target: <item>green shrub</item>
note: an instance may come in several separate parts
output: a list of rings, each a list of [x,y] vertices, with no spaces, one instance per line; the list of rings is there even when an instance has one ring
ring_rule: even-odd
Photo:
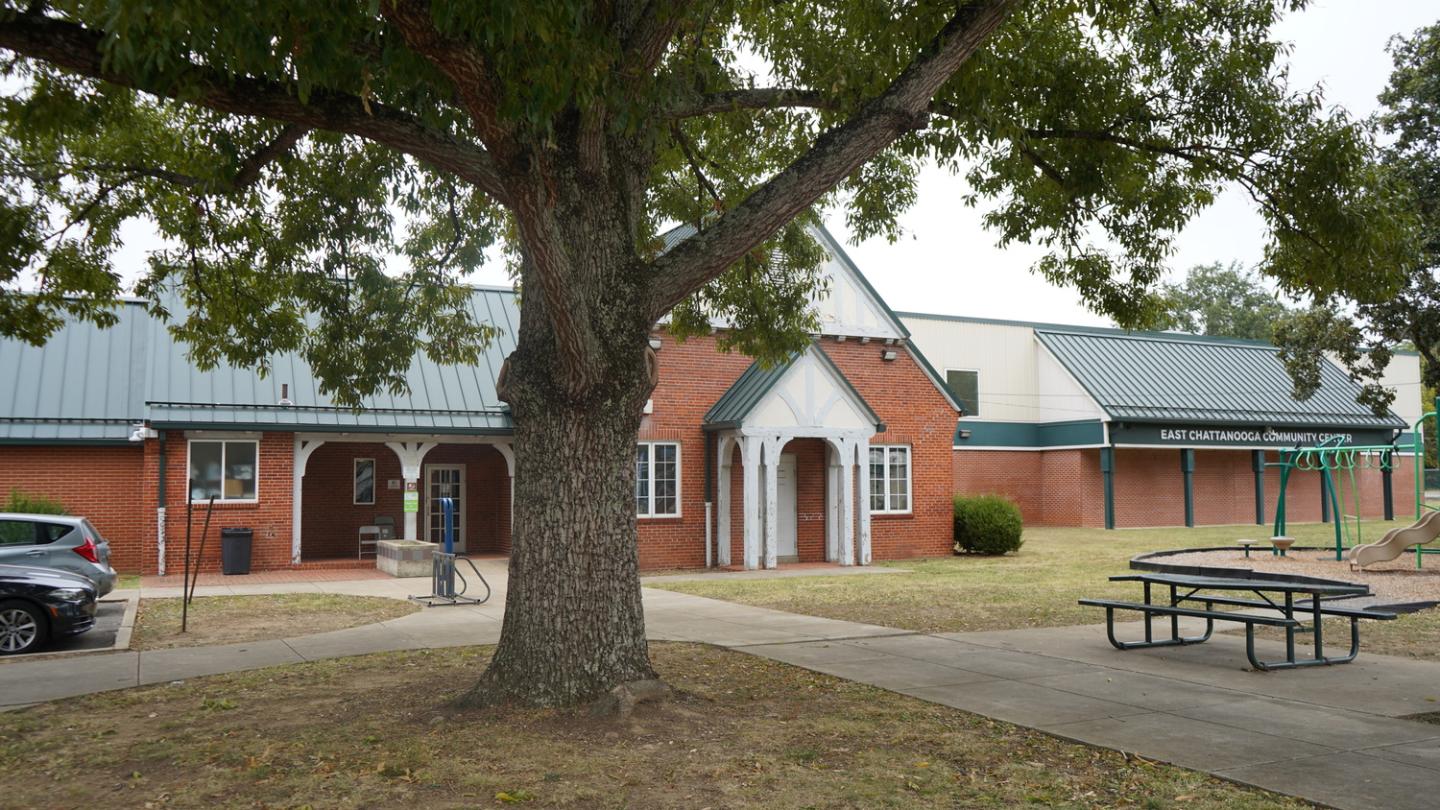
[[[50,514],[61,515],[68,513],[60,502],[43,496],[26,494],[17,489],[12,489],[8,497],[0,511],[14,513]]]
[[[1007,498],[996,495],[954,496],[954,536],[956,553],[968,552],[982,554],[999,555],[1018,550],[1021,546],[1023,525],[1021,512],[1015,504]]]

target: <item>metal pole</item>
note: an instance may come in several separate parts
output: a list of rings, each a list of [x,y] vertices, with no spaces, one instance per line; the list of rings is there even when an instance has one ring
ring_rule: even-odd
[[[1393,476],[1392,463],[1394,457],[1393,453],[1386,453],[1383,458],[1382,463],[1383,514],[1384,521],[1393,521],[1395,516],[1393,497]]]
[[[212,495],[209,499],[207,506],[207,512],[197,553],[193,579],[189,587],[189,592],[184,598],[187,603],[193,600],[194,591],[200,571],[200,564],[205,548],[208,535],[208,530],[213,512],[213,504],[216,497]]]
[[[1113,447],[1103,447],[1100,451],[1100,462],[1103,484],[1104,514],[1104,524],[1106,529],[1115,529],[1114,489],[1113,477],[1114,473],[1114,458],[1115,452]]]
[[[1262,526],[1266,524],[1265,509],[1265,488],[1264,484],[1265,462],[1265,450],[1253,450],[1252,455],[1252,466],[1254,473],[1255,511],[1255,524]]]
[[[1191,449],[1181,449],[1181,466],[1183,477],[1184,505],[1184,514],[1185,526],[1193,528],[1195,524],[1194,515],[1194,504],[1193,477],[1195,465],[1195,451]]]
[[[186,515],[185,548],[182,577],[182,623],[181,634],[185,633],[188,625],[188,609],[189,599],[185,597],[190,576],[190,572],[193,501],[187,487],[186,496]]]

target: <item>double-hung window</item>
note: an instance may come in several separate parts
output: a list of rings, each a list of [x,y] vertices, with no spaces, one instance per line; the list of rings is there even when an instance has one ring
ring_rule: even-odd
[[[911,509],[911,447],[904,445],[882,445],[871,447],[869,453],[870,513],[909,513]]]
[[[258,467],[258,442],[254,440],[191,440],[189,444],[189,493],[191,501],[206,501],[212,498],[218,501],[254,501],[257,497]]]
[[[672,517],[680,515],[679,486],[679,447],[677,443],[642,442],[637,445],[636,466],[636,501],[637,515],[641,517]]]

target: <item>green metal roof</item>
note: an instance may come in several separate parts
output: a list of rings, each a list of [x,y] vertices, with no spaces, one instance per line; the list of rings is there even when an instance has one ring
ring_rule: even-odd
[[[471,299],[471,312],[476,321],[496,325],[501,333],[474,366],[441,365],[418,356],[407,373],[408,394],[378,394],[368,399],[360,411],[341,406],[322,393],[309,365],[295,355],[278,356],[264,379],[254,370],[222,366],[206,372],[196,369],[162,323],[148,314],[139,302],[125,303],[118,312],[120,324],[107,331],[86,323],[69,323],[39,348],[11,340],[0,341],[0,375],[17,380],[8,398],[0,394],[0,443],[125,442],[135,423],[145,421],[158,428],[256,430],[275,429],[326,432],[510,433],[513,429],[508,410],[496,395],[496,381],[505,357],[514,349],[520,317],[513,290],[477,287]],[[282,384],[288,384],[291,406],[279,406]]]
[[[819,345],[812,344],[807,350],[798,352],[785,362],[769,368],[763,367],[758,361],[751,364],[742,374],[716,401],[704,416],[704,428],[709,431],[739,427],[744,419],[805,352],[813,353],[836,377],[850,393],[863,410],[867,420],[875,425],[877,432],[884,432],[884,423],[871,407]]]
[[[0,443],[45,442],[124,443],[144,414],[144,368],[150,330],[149,317],[142,306],[130,302],[117,309],[118,324],[106,330],[87,322],[68,322],[41,348],[16,340],[0,340],[0,377],[11,380],[9,391],[0,394]]]
[[[1371,428],[1405,427],[1403,420],[1393,414],[1379,417],[1356,401],[1361,388],[1328,360],[1321,364],[1321,387],[1309,400],[1299,401],[1292,397],[1292,382],[1274,346],[1261,343],[1223,342],[1110,332],[1036,329],[1036,336],[1114,421],[1175,422],[1239,425]]]

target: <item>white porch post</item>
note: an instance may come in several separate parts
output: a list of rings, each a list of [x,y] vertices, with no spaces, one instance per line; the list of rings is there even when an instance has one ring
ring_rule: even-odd
[[[718,566],[725,567],[731,565],[731,458],[733,447],[733,440],[723,435],[717,437],[717,473],[716,522],[717,526],[716,539],[716,560]]]
[[[760,567],[760,525],[759,481],[762,439],[751,436],[745,436],[742,445],[743,495],[742,512],[744,516],[743,531],[744,565],[747,570],[752,570]]]
[[[855,468],[855,444],[853,439],[842,439],[841,444],[841,474],[840,493],[843,516],[837,535],[839,542],[839,564],[847,566],[852,565],[854,561],[855,507],[855,484],[854,480]]]
[[[840,470],[839,455],[840,451],[833,443],[827,443],[826,494],[825,498],[826,510],[826,562],[837,562],[839,558],[840,516],[839,487]]]
[[[297,565],[301,562],[302,552],[302,524],[303,512],[302,508],[303,480],[309,459],[313,453],[325,441],[316,439],[305,439],[295,436],[292,451],[292,565]]]
[[[870,565],[872,557],[871,544],[870,507],[871,495],[870,490],[871,478],[869,468],[869,458],[870,454],[868,438],[861,438],[856,443],[857,465],[859,469],[859,496],[858,564],[863,565]]]
[[[505,459],[509,481],[509,523],[511,534],[511,543],[513,543],[514,520],[513,522],[514,506],[515,458],[512,444],[508,442],[501,443],[497,442],[493,446]]]
[[[778,565],[778,468],[780,451],[784,440],[778,436],[765,439],[764,446],[765,484],[764,507],[765,511],[764,532],[765,543],[764,568],[775,569]]]
[[[396,453],[401,465],[406,492],[410,492],[412,483],[417,494],[421,495],[419,484],[421,466],[424,456],[439,443],[421,442],[386,442],[386,446]],[[404,515],[404,539],[413,541],[418,539],[418,513],[406,511]]]

